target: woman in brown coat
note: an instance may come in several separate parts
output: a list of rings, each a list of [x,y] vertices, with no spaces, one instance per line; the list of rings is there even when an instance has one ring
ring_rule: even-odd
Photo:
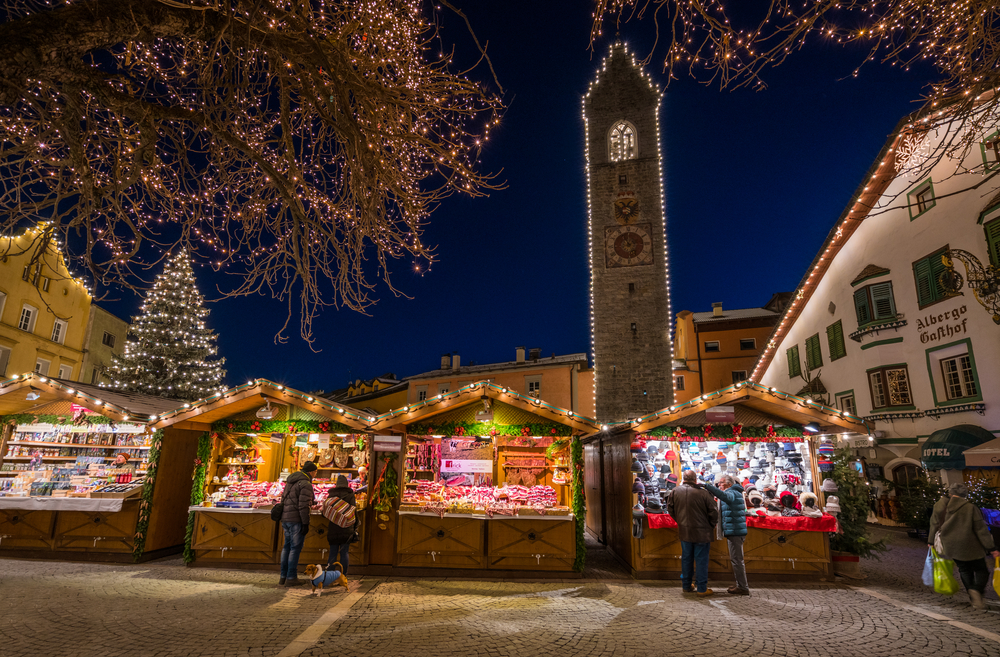
[[[961,578],[969,594],[972,605],[977,609],[984,610],[983,594],[990,575],[984,557],[988,551],[994,558],[1000,556],[982,514],[981,510],[967,499],[968,489],[965,484],[957,483],[949,486],[949,494],[937,502],[933,508],[928,536],[929,543],[933,545],[936,532],[941,531],[941,542],[945,557],[954,561],[958,567]]]

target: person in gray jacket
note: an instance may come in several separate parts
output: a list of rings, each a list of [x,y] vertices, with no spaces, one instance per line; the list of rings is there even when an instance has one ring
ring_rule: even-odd
[[[718,487],[708,483],[704,484],[705,488],[720,501],[721,511],[721,521],[720,528],[727,542],[736,585],[728,588],[727,592],[732,595],[750,595],[745,566],[743,545],[748,533],[746,522],[746,507],[742,488],[731,475],[725,474],[719,477]]]
[[[284,535],[284,542],[281,554],[281,568],[279,585],[294,586],[304,582],[297,577],[298,560],[310,522],[310,509],[314,502],[312,480],[318,468],[312,461],[306,461],[300,471],[291,474],[287,479],[282,497],[283,509],[281,520],[281,525]]]
[[[939,500],[933,508],[928,535],[929,544],[933,547],[935,534],[940,530],[944,557],[954,561],[958,567],[960,576],[968,592],[972,606],[979,610],[985,610],[983,595],[990,574],[984,558],[987,551],[994,557],[1000,557],[980,509],[967,499],[968,489],[964,483],[956,483],[949,486],[949,494]]]

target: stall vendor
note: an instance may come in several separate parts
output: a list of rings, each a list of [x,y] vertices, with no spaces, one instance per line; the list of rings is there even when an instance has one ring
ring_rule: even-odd
[[[358,471],[358,475],[356,479],[351,480],[351,487],[355,493],[362,492],[366,492],[368,488],[367,469],[365,466],[359,466]]]
[[[115,469],[122,469],[135,470],[135,465],[129,462],[129,456],[124,453],[118,453],[111,467]]]

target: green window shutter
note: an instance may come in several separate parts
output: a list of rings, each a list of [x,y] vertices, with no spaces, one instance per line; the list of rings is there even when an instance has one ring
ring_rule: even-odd
[[[868,290],[866,286],[855,291],[854,298],[858,322],[860,327],[872,321],[872,316],[868,298]]]
[[[996,267],[1000,267],[1000,218],[990,222],[984,226],[986,235],[989,257],[991,264]]]
[[[798,346],[796,345],[786,350],[786,354],[788,365],[788,369],[789,377],[795,377],[800,375],[801,371],[801,366],[799,356]]]
[[[831,362],[847,355],[843,335],[842,322],[839,320],[826,328]]]
[[[871,296],[873,311],[873,319],[878,320],[891,319],[895,318],[896,314],[892,290],[891,282],[885,282],[874,284],[869,287]]]
[[[942,256],[947,250],[943,249],[936,253],[929,258],[930,262],[932,288],[934,292],[935,300],[944,299],[947,295],[941,283],[941,276],[947,269],[944,264]]]
[[[807,366],[809,370],[814,370],[822,365],[822,356],[820,346],[820,342],[818,333],[806,339],[806,348]]]
[[[932,258],[926,258],[913,263],[914,274],[919,305],[923,306],[928,304],[936,299],[935,291],[936,285],[933,279],[931,263]]]

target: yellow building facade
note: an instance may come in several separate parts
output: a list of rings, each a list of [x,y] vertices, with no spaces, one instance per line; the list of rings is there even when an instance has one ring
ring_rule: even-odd
[[[8,376],[34,371],[47,376],[76,381],[80,377],[84,354],[84,342],[91,309],[92,297],[84,282],[71,275],[59,250],[53,244],[33,265],[31,261],[36,233],[29,231],[16,236],[0,237],[0,349],[0,375]]]

